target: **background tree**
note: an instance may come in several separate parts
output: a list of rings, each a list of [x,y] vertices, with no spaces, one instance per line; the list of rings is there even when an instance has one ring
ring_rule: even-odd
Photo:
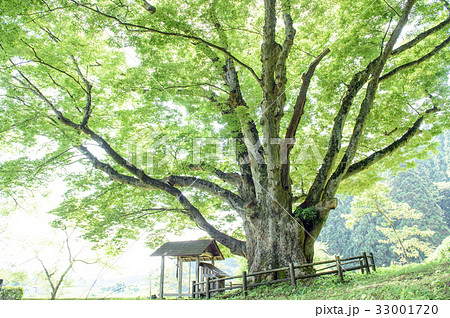
[[[347,257],[354,255],[358,255],[363,251],[369,251],[373,253],[378,266],[389,266],[392,262],[396,262],[400,261],[397,255],[393,251],[390,244],[381,243],[379,242],[387,237],[376,228],[383,223],[383,218],[380,216],[365,215],[358,219],[350,228],[346,226],[346,217],[350,217],[352,205],[353,197],[346,197],[334,212],[329,218],[325,226],[318,239],[319,242],[324,242],[328,247],[327,252],[331,255],[340,255]]]
[[[86,264],[96,264],[100,262],[100,260],[86,260],[81,254],[84,248],[82,248],[74,254],[70,241],[74,231],[70,233],[65,229],[64,230],[66,238],[61,244],[59,252],[59,260],[51,265],[43,258],[42,251],[35,250],[36,259],[40,264],[45,275],[45,279],[50,287],[50,299],[55,300],[62,289],[68,285],[68,280],[70,272],[74,269],[74,265],[79,262]],[[61,262],[60,258],[65,258],[66,262]]]
[[[435,180],[435,185],[438,190],[438,195],[437,202],[439,206],[443,211],[446,225],[450,230],[450,131],[446,130],[444,134],[440,138],[441,143],[439,149],[439,155],[441,158],[438,162],[444,167],[439,175],[439,178]]]
[[[431,256],[427,259],[427,261],[436,262],[448,262],[449,259],[450,261],[450,237],[446,237],[443,241],[433,252]]]
[[[369,5],[364,1],[274,1],[255,2],[201,1],[189,4],[183,1],[159,1],[157,5],[142,1],[101,0],[93,2],[70,0],[2,2],[1,64],[3,144],[19,143],[25,151],[37,145],[42,147],[41,156],[22,156],[2,162],[2,189],[47,182],[50,176],[43,172],[52,169],[63,174],[71,189],[58,212],[60,216],[86,228],[87,237],[98,242],[111,237],[117,246],[126,239],[136,237],[139,228],[149,230],[155,243],[168,228],[179,232],[187,224],[199,227],[236,254],[247,257],[250,271],[276,267],[291,262],[312,262],[315,242],[331,210],[337,206],[337,189],[360,189],[377,180],[377,173],[427,152],[431,138],[448,125],[448,43],[449,7],[447,1],[375,1]],[[139,144],[141,136],[143,144],[156,145],[145,152],[155,161],[167,154],[172,157],[162,165],[147,167],[125,156],[130,144]],[[234,155],[221,159],[196,156],[195,149],[208,149],[205,138],[224,138],[215,147],[231,149]],[[322,156],[320,160],[294,160],[312,137]],[[64,170],[81,153],[82,168]],[[130,56],[135,52],[138,60],[127,65],[123,51],[126,46]],[[168,147],[146,140],[150,135],[154,141],[163,139]],[[167,224],[167,229],[158,231],[157,224]],[[241,228],[227,226],[236,220]],[[194,137],[201,139],[195,148]]]
[[[409,226],[402,225],[402,220],[415,219],[417,220],[422,219],[422,214],[410,208],[407,203],[395,203],[388,196],[389,188],[380,183],[375,187],[366,191],[362,196],[355,199],[352,203],[352,213],[344,215],[347,221],[345,226],[352,227],[362,216],[381,216],[382,223],[376,226],[377,230],[384,234],[385,238],[378,243],[392,244],[393,252],[401,257],[401,262],[409,262],[411,258],[420,258],[424,259],[424,255],[429,255],[431,251],[430,244],[422,241],[418,238],[434,235],[434,231],[419,229],[417,225]]]
[[[422,228],[426,228],[435,232],[435,235],[431,236],[426,240],[434,246],[438,246],[444,238],[450,235],[450,225],[448,222],[449,207],[445,205],[446,199],[446,189],[450,179],[448,173],[448,164],[449,152],[445,149],[449,132],[444,133],[435,140],[440,144],[438,148],[438,153],[430,159],[417,161],[415,168],[400,172],[397,176],[393,177],[391,183],[393,200],[397,202],[405,202],[412,208],[423,213],[424,217],[420,221]]]
[[[449,152],[444,149],[447,132],[436,139],[439,143],[438,152],[427,159],[416,161],[416,166],[396,175],[387,174],[386,182],[391,188],[389,196],[396,203],[405,203],[423,215],[420,219],[402,219],[397,222],[397,226],[417,227],[423,230],[432,230],[435,234],[428,236],[420,237],[420,241],[429,244],[432,249],[438,248],[449,229],[446,216],[450,212],[443,202],[445,197],[440,187],[445,187],[446,183],[442,181],[442,171],[447,171],[447,165]],[[355,255],[363,251],[373,251],[378,264],[388,266],[393,262],[401,262],[399,256],[393,253],[392,244],[380,243],[380,240],[385,240],[386,236],[376,229],[384,222],[382,216],[376,215],[367,215],[360,218],[349,230],[345,225],[346,215],[351,215],[353,197],[340,198],[341,204],[329,218],[319,237],[319,241],[327,243],[329,254],[338,254],[346,256]],[[438,197],[434,190],[437,186],[439,190]],[[435,180],[430,176],[440,176]],[[420,261],[420,259],[411,259],[411,261]],[[434,162],[443,163],[444,167]]]

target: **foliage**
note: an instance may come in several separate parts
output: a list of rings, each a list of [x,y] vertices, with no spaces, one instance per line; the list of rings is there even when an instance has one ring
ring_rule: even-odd
[[[0,292],[2,294],[1,295],[0,299],[5,300],[21,300],[23,297],[24,291],[22,287],[10,286],[3,286]]]
[[[447,228],[450,228],[450,182],[439,182],[441,183],[436,183],[437,188],[438,186],[438,191],[439,197],[437,198],[437,202],[439,206],[443,211],[444,219],[445,224]]]
[[[419,238],[421,242],[429,243],[434,250],[448,234],[448,217],[450,210],[449,206],[445,204],[448,198],[446,194],[446,181],[448,177],[448,169],[450,160],[448,148],[448,142],[449,130],[436,139],[439,143],[438,152],[423,160],[417,160],[415,167],[403,171],[396,175],[388,174],[386,181],[392,189],[390,195],[396,203],[405,203],[422,214],[422,219],[405,219],[400,222],[401,227],[402,225],[435,231],[433,235]],[[373,251],[378,265],[388,266],[393,262],[400,262],[399,256],[394,254],[390,244],[380,244],[379,240],[386,240],[385,236],[375,228],[381,225],[383,219],[379,216],[362,218],[355,224],[351,230],[345,227],[345,220],[342,216],[351,213],[351,204],[354,197],[340,197],[340,205],[329,216],[327,222],[318,240],[326,243],[331,254],[338,254],[346,256],[358,254],[362,251]]]
[[[447,147],[450,131],[446,131],[446,133],[439,136],[436,141],[439,142],[438,153],[425,160],[418,161],[415,168],[400,172],[397,176],[393,177],[390,182],[391,192],[392,199],[396,202],[405,202],[412,208],[422,213],[424,217],[419,222],[414,223],[423,228],[435,231],[434,235],[423,239],[434,246],[438,246],[450,233],[450,225],[448,222],[449,207],[445,205],[446,195],[445,184],[450,181],[450,176],[448,173],[450,156]]]
[[[304,209],[300,206],[298,206],[295,211],[294,214],[295,217],[300,218],[304,225],[308,227],[312,225],[316,224],[321,221],[321,220],[318,214],[318,211],[313,208],[315,207],[309,207]]]
[[[28,278],[28,274],[24,271],[18,271],[10,270],[0,269],[0,278],[4,280],[3,284],[10,285],[22,285]]]
[[[429,262],[449,262],[450,260],[450,236],[443,240],[443,241],[441,245],[439,245],[427,259],[426,261]]]
[[[431,236],[435,232],[428,230],[424,230],[420,229],[416,226],[400,226],[402,220],[417,219],[422,219],[422,214],[410,208],[408,204],[404,203],[394,203],[388,196],[389,188],[380,183],[376,187],[365,192],[359,197],[352,202],[352,213],[344,216],[346,219],[346,225],[351,228],[355,223],[364,216],[369,215],[375,216],[379,214],[382,218],[381,224],[376,227],[378,231],[384,234],[386,239],[378,241],[381,243],[392,244],[393,252],[401,257],[401,262],[409,262],[409,258],[419,258],[423,255],[428,255],[431,251],[429,244],[419,240],[420,237]]]

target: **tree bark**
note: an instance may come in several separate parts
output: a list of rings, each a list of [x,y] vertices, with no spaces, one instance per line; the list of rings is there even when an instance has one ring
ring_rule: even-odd
[[[248,213],[245,225],[248,268],[250,273],[265,270],[286,266],[291,262],[298,264],[303,264],[307,262],[305,254],[304,245],[305,232],[302,227],[291,215],[281,209],[275,210],[262,206],[257,210],[258,218]]]
[[[310,208],[312,216],[307,218],[297,217],[288,212],[288,210],[278,205],[278,208],[273,208],[276,204],[271,205],[272,208],[262,205],[254,208],[253,211],[247,211],[247,218],[245,224],[247,255],[249,272],[254,272],[288,266],[290,263],[299,264],[312,263],[314,255],[314,244],[327,218],[330,211],[336,207],[337,203],[336,199],[326,201],[322,202]],[[306,268],[305,272],[314,272],[313,268]]]

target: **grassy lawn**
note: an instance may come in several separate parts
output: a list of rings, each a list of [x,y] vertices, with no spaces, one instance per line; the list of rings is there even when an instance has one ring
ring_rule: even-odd
[[[335,277],[325,277],[305,282],[299,281],[297,288],[287,284],[281,284],[269,286],[262,286],[248,292],[248,296],[243,298],[240,292],[226,293],[214,299],[282,299],[305,300],[388,300],[450,300],[450,262],[442,262],[444,263],[414,264],[406,266],[394,266],[387,268],[380,268],[368,275],[354,273],[346,275],[343,284]]]

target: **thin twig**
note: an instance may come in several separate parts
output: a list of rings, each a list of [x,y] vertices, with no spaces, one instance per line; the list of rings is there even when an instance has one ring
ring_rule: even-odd
[[[383,0],[389,8],[395,12],[397,16],[401,17],[399,16],[401,16],[387,1],[388,0]]]

